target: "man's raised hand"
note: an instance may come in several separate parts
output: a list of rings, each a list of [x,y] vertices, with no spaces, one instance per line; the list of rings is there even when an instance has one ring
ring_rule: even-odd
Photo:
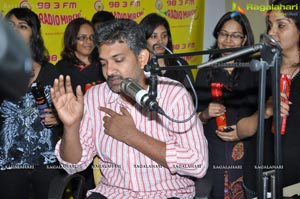
[[[81,119],[83,114],[83,94],[80,86],[76,86],[76,96],[74,95],[71,83],[71,79],[70,76],[66,76],[65,81],[64,83],[64,76],[60,74],[59,78],[54,80],[53,86],[51,89],[51,95],[52,101],[57,111],[59,117],[65,126],[71,126],[75,124],[76,123],[80,122]]]

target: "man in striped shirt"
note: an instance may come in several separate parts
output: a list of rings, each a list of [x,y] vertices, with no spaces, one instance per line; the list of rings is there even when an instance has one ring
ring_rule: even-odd
[[[64,125],[64,133],[62,139],[57,143],[56,154],[64,169],[69,173],[74,173],[85,169],[92,161],[94,156],[99,156],[99,167],[103,175],[96,188],[88,192],[88,198],[110,198],[129,199],[143,198],[147,199],[154,198],[193,198],[195,194],[194,182],[190,177],[202,178],[205,174],[208,164],[207,142],[203,132],[202,124],[196,116],[185,122],[180,123],[174,122],[155,112],[150,112],[132,100],[122,92],[120,86],[123,79],[132,78],[146,90],[148,86],[143,69],[147,63],[149,56],[143,32],[136,22],[128,19],[118,19],[100,28],[97,32],[96,40],[98,47],[103,74],[107,81],[88,90],[84,97],[79,86],[76,90],[76,97],[72,92],[70,77],[66,77],[65,86],[63,75],[55,80],[51,93],[53,101],[59,116]],[[157,102],[167,115],[177,120],[184,120],[192,114],[194,106],[191,96],[181,83],[165,77],[158,77],[157,95]]]

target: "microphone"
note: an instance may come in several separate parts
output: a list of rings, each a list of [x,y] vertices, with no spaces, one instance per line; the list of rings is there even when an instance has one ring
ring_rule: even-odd
[[[160,114],[164,115],[165,114],[161,107],[159,106],[157,101],[154,99],[150,98],[150,97],[147,91],[140,86],[136,81],[131,78],[127,78],[121,81],[121,91],[132,99],[134,100],[140,105],[146,108],[150,111],[155,111]]]
[[[32,69],[32,62],[29,49],[24,42],[16,32],[10,27],[6,21],[2,20],[0,15],[0,78],[0,102],[4,99],[16,100],[26,93]]]
[[[281,52],[281,47],[280,45],[274,38],[267,34],[261,34],[260,39],[260,43],[252,46],[250,46],[241,50],[225,56],[223,57],[218,58],[214,60],[206,62],[197,66],[197,69],[199,69],[213,65],[214,65],[221,62],[226,62],[234,59],[243,55],[249,54],[250,53],[254,53],[258,51],[261,51],[261,57],[266,60],[266,62],[270,64],[273,60],[274,55],[278,51],[274,50],[277,49]],[[254,71],[258,70],[257,62],[253,61],[255,62],[250,63],[250,68],[252,67]]]

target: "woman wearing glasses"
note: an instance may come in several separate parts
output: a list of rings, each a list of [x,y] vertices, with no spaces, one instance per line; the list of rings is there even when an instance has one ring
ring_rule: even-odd
[[[90,21],[83,18],[78,18],[71,21],[66,28],[64,35],[64,46],[63,50],[61,54],[62,58],[61,60],[57,62],[56,67],[61,75],[69,75],[71,78],[73,91],[75,91],[77,85],[80,85],[83,92],[85,93],[86,90],[92,86],[101,83],[105,81],[102,75],[102,71],[98,59],[97,55],[92,53],[95,47],[93,39],[94,39],[94,30],[93,26]]]
[[[83,18],[78,18],[73,20],[68,24],[64,33],[64,46],[63,50],[61,54],[62,58],[61,60],[57,62],[56,67],[59,73],[65,76],[69,75],[71,78],[72,87],[75,94],[76,86],[80,85],[83,92],[84,93],[92,86],[99,84],[105,81],[104,77],[103,77],[100,63],[98,59],[98,55],[92,53],[95,47],[94,42],[94,30],[93,26],[90,21]],[[86,181],[84,192],[90,189],[94,188],[93,172],[91,165],[85,170],[80,173],[85,177]],[[75,182],[72,189],[76,189],[75,184]]]
[[[196,82],[196,86],[199,102],[198,115],[204,126],[204,131],[208,141],[209,149],[209,169],[205,178],[197,180],[196,185],[198,191],[196,197],[200,197],[206,194],[215,199],[222,198],[243,198],[242,166],[244,157],[245,142],[240,140],[236,131],[237,114],[239,109],[243,106],[243,97],[247,97],[250,93],[258,91],[252,91],[251,79],[251,73],[248,68],[216,68],[208,67],[198,71]],[[252,45],[254,44],[254,37],[248,20],[246,16],[237,12],[228,12],[221,17],[214,30],[213,35],[216,40],[211,49],[220,49],[235,48]],[[220,86],[222,93],[222,97],[217,99],[213,98],[212,86]],[[210,61],[227,55],[233,52],[222,52],[210,55]],[[247,62],[248,59],[240,57],[234,60],[227,63]],[[224,122],[224,115],[226,119],[225,126],[220,125],[218,127],[216,121],[220,119]],[[204,185],[210,188],[205,194],[200,190]],[[223,127],[230,127],[227,129]]]

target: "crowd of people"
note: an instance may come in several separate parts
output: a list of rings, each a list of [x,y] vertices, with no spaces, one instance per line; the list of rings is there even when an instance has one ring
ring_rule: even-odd
[[[156,96],[143,93],[141,99],[132,97],[152,86],[144,67],[187,66],[188,62],[183,58],[162,58],[156,59],[155,54],[173,54],[172,31],[166,18],[156,13],[149,13],[138,23],[130,19],[116,19],[112,13],[105,11],[96,12],[92,19],[78,18],[71,21],[66,27],[62,41],[63,47],[60,60],[54,65],[49,62],[47,49],[44,44],[41,32],[41,24],[36,13],[27,8],[13,8],[5,15],[5,19],[18,34],[31,51],[32,73],[28,83],[28,91],[17,100],[3,98],[0,103],[0,196],[4,199],[18,198],[23,199],[48,198],[48,191],[52,180],[61,175],[79,173],[85,177],[84,195],[88,199],[125,198],[208,199],[248,199],[257,197],[260,190],[257,186],[257,167],[263,166],[263,171],[268,171],[276,166],[282,169],[282,187],[293,185],[300,182],[300,161],[297,153],[300,149],[298,142],[300,129],[297,123],[300,113],[298,105],[300,84],[300,10],[269,10],[266,15],[266,33],[277,41],[268,45],[280,45],[281,53],[280,74],[288,77],[290,83],[280,95],[280,117],[285,119],[285,130],[282,136],[282,165],[275,165],[274,155],[274,121],[272,81],[273,73],[267,70],[266,83],[266,97],[264,115],[264,161],[262,165],[257,165],[257,156],[259,119],[259,73],[246,68],[237,68],[233,65],[248,63],[253,59],[261,59],[260,55],[253,56],[248,54],[225,62],[230,67],[222,68],[200,68],[194,78],[191,70],[172,70],[158,69],[156,76]],[[254,45],[254,38],[250,21],[245,14],[231,11],[224,14],[216,23],[213,33],[215,40],[210,49],[209,62],[232,54],[232,50]],[[299,5],[298,0],[274,0],[273,5]],[[96,185],[93,180],[93,169],[101,169],[101,179]],[[92,166],[95,156],[100,160],[97,167]],[[80,188],[72,183],[69,188],[73,191]],[[156,111],[149,108],[154,105],[163,111]],[[38,96],[32,85],[39,85]],[[191,92],[191,88],[196,91],[196,96]],[[195,111],[195,103],[199,105]]]

